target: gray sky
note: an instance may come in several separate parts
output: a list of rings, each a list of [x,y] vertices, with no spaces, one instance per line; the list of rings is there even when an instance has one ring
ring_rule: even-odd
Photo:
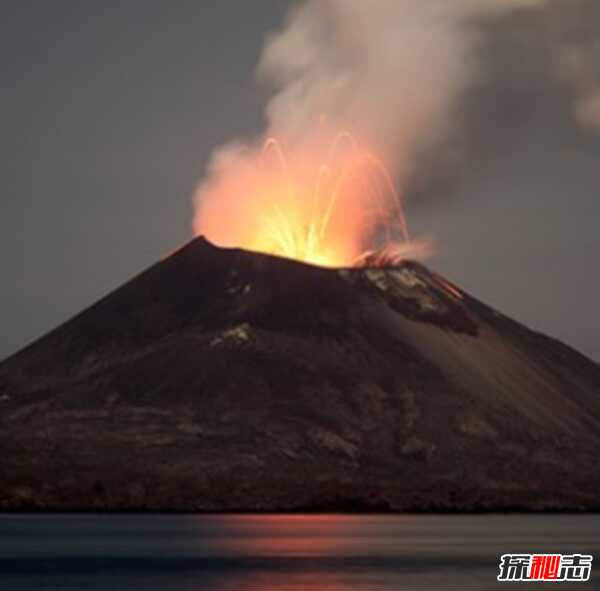
[[[0,358],[8,355],[88,305],[191,237],[192,194],[214,147],[237,137],[252,136],[264,128],[263,108],[269,92],[256,82],[254,71],[266,32],[277,28],[290,3],[283,0],[244,2],[237,0],[0,0],[0,110],[3,122],[0,137],[0,218],[2,285],[0,292]],[[408,213],[413,233],[432,236],[439,252],[428,264],[492,306],[536,329],[556,337],[600,361],[600,281],[597,258],[600,251],[600,127],[596,127],[593,93],[600,78],[585,56],[600,56],[600,3],[589,0],[553,0],[542,11],[516,13],[490,24],[480,51],[487,73],[465,96],[456,133],[418,165],[408,193]]]

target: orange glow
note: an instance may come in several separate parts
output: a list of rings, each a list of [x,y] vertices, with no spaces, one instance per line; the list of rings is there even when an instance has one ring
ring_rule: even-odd
[[[200,205],[194,223],[194,231],[223,246],[235,246],[329,267],[352,266],[372,253],[383,249],[396,253],[398,258],[423,255],[427,249],[424,243],[410,240],[401,200],[386,166],[373,152],[363,148],[351,134],[342,131],[331,141],[316,140],[287,151],[277,138],[267,138],[261,148],[229,150],[217,159],[208,182],[200,188]]]

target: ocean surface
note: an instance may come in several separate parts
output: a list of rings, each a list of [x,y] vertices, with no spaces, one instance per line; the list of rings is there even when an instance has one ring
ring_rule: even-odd
[[[600,589],[600,515],[487,515],[467,516],[425,515],[365,515],[238,515],[216,516],[173,515],[0,515],[0,591],[34,590],[185,591],[233,590],[238,591],[449,590],[522,589]],[[589,583],[497,583],[499,554],[508,553],[560,553],[594,554],[594,566]]]

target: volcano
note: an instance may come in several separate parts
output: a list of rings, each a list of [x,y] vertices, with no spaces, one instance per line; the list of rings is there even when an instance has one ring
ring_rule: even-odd
[[[272,256],[235,249],[221,249],[199,237],[0,365],[0,508],[66,510],[299,511],[322,510],[555,510],[600,508],[600,366],[560,342],[536,333],[491,309],[427,268],[414,262],[344,269],[326,269]]]

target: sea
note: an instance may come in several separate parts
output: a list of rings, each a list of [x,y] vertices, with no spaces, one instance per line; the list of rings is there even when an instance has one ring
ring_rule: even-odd
[[[458,590],[462,591],[496,589],[600,589],[600,514],[396,515],[348,515],[326,514],[300,515],[68,514],[0,514],[0,591],[65,591],[70,590],[105,591],[269,591]],[[508,553],[593,554],[592,572],[589,582],[504,583],[498,581],[500,555]]]

